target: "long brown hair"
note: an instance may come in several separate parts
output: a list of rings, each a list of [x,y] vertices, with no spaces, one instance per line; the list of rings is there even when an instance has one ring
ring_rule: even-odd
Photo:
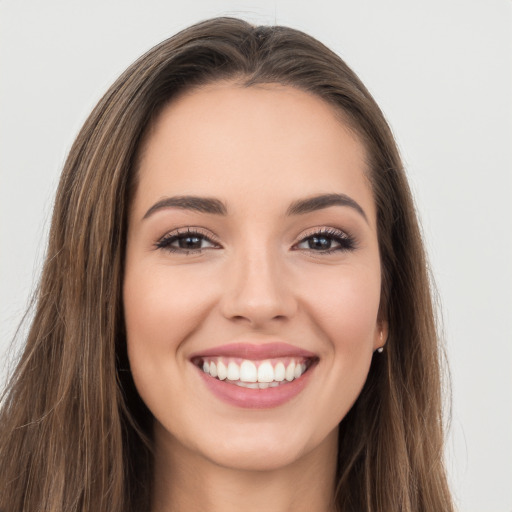
[[[341,59],[315,39],[287,27],[254,26],[234,18],[217,18],[194,25],[160,44],[136,61],[112,86],[90,115],[69,153],[58,188],[46,259],[36,299],[34,317],[23,354],[3,396],[0,420],[0,509],[8,511],[83,511],[140,512],[150,507],[152,471],[151,416],[134,389],[126,354],[122,299],[123,264],[128,210],[136,182],[137,152],[148,126],[166,103],[182,91],[226,78],[244,86],[260,83],[279,83],[310,92],[326,100],[360,136],[367,149],[370,180],[377,208],[378,233],[382,267],[381,315],[389,321],[389,335],[384,353],[374,356],[366,384],[354,406],[340,424],[336,503],[341,512],[453,511],[443,464],[443,434],[440,353],[426,259],[411,195],[393,137],[381,111],[363,84]]]

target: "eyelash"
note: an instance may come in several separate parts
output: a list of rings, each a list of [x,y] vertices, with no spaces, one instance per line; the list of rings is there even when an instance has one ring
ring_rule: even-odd
[[[202,233],[200,229],[187,227],[185,230],[177,230],[166,235],[156,242],[155,247],[173,253],[177,253],[187,255],[200,253],[207,249],[214,248],[219,248],[220,246],[211,235]],[[345,232],[335,228],[321,228],[313,231],[304,236],[294,247],[309,241],[315,238],[322,239],[329,239],[333,242],[338,244],[338,247],[317,251],[310,248],[295,249],[319,254],[323,256],[338,252],[353,251],[356,247],[355,239],[350,236]],[[174,247],[170,245],[177,241],[186,239],[187,238],[196,238],[200,241],[206,241],[217,247],[189,249]]]
[[[326,249],[327,250],[316,251],[312,249],[297,249],[310,252],[309,251],[323,255],[327,255],[338,252],[353,251],[356,247],[356,240],[343,231],[335,228],[320,228],[306,234],[296,245],[299,245],[314,238],[323,239],[329,239],[340,245],[338,247]]]
[[[219,244],[215,241],[211,235],[207,235],[197,228],[191,228],[187,227],[184,231],[179,229],[166,235],[159,240],[154,246],[158,249],[162,249],[172,253],[179,253],[187,255],[202,252],[206,248],[194,249],[188,249],[173,247],[171,243],[188,238],[196,238],[210,242],[211,244],[219,246]]]

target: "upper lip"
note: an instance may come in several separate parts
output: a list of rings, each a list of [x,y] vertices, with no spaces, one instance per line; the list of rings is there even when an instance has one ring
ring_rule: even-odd
[[[293,357],[316,358],[317,355],[309,351],[284,342],[250,343],[252,342],[237,342],[214,347],[194,353],[189,357],[192,359],[199,357],[213,357],[217,356],[232,357],[251,360],[258,360],[287,357]]]

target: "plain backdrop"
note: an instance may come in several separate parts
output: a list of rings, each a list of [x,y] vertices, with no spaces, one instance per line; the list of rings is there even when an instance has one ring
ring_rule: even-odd
[[[47,0],[0,0],[0,384],[7,376],[7,350],[39,276],[56,185],[67,151],[90,110],[116,77],[145,50],[188,25],[212,16],[234,15],[259,24],[284,24],[306,31],[334,49],[358,73],[384,111],[399,142],[422,221],[426,242],[439,292],[452,380],[452,421],[447,444],[447,462],[454,495],[461,512],[512,512],[512,45],[512,0],[329,0],[219,1]]]

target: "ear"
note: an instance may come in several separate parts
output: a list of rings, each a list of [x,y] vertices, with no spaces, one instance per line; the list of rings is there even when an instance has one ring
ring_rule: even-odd
[[[378,320],[376,327],[374,342],[374,346],[373,347],[374,351],[380,348],[385,346],[388,338],[389,329],[388,320]]]

